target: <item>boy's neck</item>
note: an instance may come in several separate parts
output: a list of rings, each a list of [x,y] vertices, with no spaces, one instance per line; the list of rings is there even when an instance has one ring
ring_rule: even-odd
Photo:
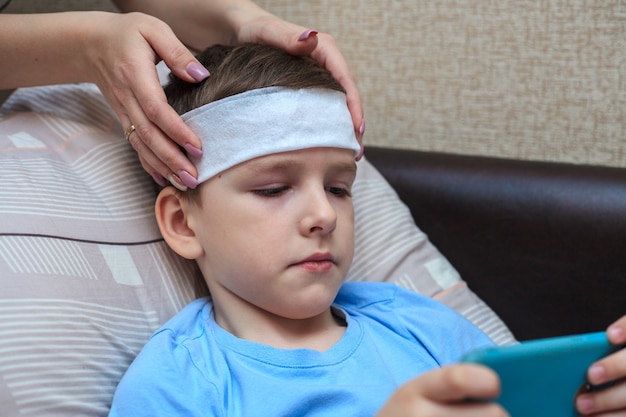
[[[218,325],[238,338],[247,340],[281,349],[310,349],[322,352],[329,350],[341,339],[345,332],[346,324],[345,319],[338,314],[330,307],[322,313],[316,316],[304,319],[291,319],[278,316],[248,304],[240,308],[234,309],[230,308],[222,309],[220,303],[213,299],[213,304],[215,319]]]

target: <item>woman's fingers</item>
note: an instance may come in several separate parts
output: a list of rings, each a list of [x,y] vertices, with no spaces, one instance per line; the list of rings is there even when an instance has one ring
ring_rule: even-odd
[[[201,141],[183,122],[179,115],[168,104],[157,74],[155,63],[162,59],[175,69],[178,76],[188,81],[196,81],[208,73],[198,70],[198,64],[193,56],[176,37],[166,24],[155,18],[139,13],[132,13],[124,15],[112,15],[106,32],[101,37],[95,60],[99,73],[97,84],[119,118],[125,130],[134,124],[135,130],[128,138],[138,154],[144,168],[154,178],[173,178],[175,182],[193,188],[197,185],[195,168],[181,148],[197,156],[201,154]]]
[[[271,45],[283,49],[292,54],[302,56],[310,56],[320,65],[329,70],[332,74],[346,90],[347,102],[353,122],[357,138],[361,144],[365,128],[362,104],[357,86],[356,81],[334,39],[331,35],[323,33],[287,22],[271,15],[264,15],[241,26],[239,37],[239,42],[256,42]]]
[[[347,104],[350,112],[357,137],[363,149],[363,139],[365,128],[365,123],[362,104],[355,79],[349,68],[334,39],[331,35],[322,33],[318,35],[319,39],[317,47],[311,54],[312,58],[329,70],[345,89],[347,97]]]

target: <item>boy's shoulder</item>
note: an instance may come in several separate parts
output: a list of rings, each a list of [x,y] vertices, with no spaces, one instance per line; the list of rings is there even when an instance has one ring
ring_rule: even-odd
[[[368,282],[343,283],[334,304],[345,311],[348,315],[362,323],[377,323],[403,337],[410,340],[417,340],[433,354],[441,364],[459,360],[462,354],[478,347],[492,346],[493,342],[478,328],[458,312],[438,301],[392,283]]]
[[[397,328],[410,328],[421,332],[425,329],[448,329],[456,327],[463,327],[474,328],[475,326],[459,313],[446,305],[434,299],[410,290],[393,283],[377,282],[350,282],[343,284],[335,300],[335,306],[342,309],[352,316],[361,316]]]
[[[175,315],[171,318],[158,330],[153,334],[153,338],[158,335],[164,333],[170,333],[170,337],[177,339],[192,339],[200,336],[200,334],[205,332],[205,326],[203,325],[210,317],[212,306],[211,301],[209,297],[202,297],[191,302],[184,307]]]

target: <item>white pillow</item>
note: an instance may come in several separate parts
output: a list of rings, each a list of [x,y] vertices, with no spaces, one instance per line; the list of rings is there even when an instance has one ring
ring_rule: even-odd
[[[0,110],[0,266],[0,407],[5,415],[44,416],[106,416],[116,384],[153,331],[189,302],[208,293],[195,265],[176,256],[163,242],[153,218],[154,190],[151,178],[143,172],[133,149],[123,138],[122,128],[95,86],[83,84],[19,89]],[[360,163],[354,190],[357,242],[355,258],[348,280],[389,280],[440,300],[461,312],[502,345],[515,341],[509,331],[490,309],[467,288],[454,269],[414,224],[409,212],[380,174],[365,160]]]

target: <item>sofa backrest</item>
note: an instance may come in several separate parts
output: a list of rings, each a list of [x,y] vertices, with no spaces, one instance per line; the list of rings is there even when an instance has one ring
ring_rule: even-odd
[[[545,162],[533,162],[401,150],[368,148],[365,155],[387,179],[410,209],[418,225],[447,257],[474,291],[503,319],[520,340],[603,330],[612,322],[626,313],[624,298],[626,291],[626,169]]]

